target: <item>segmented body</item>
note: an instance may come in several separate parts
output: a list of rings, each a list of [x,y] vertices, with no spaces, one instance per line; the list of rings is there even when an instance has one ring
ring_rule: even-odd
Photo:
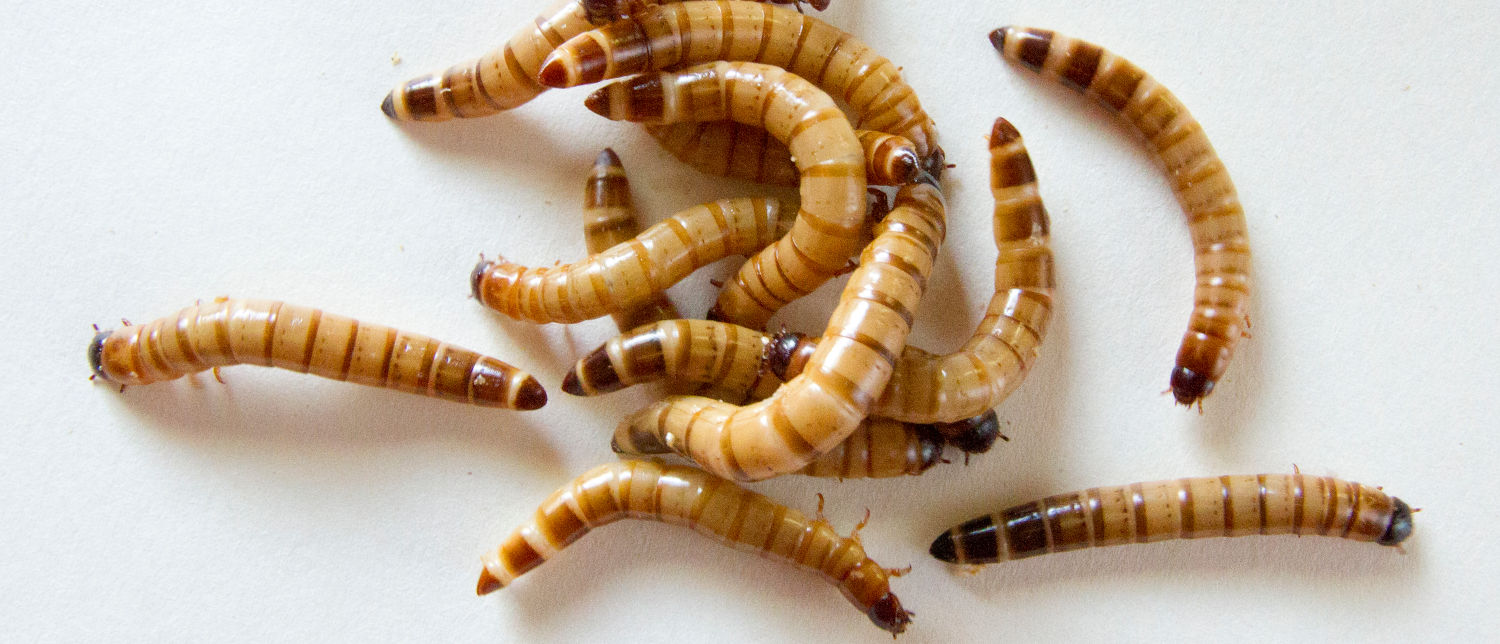
[[[866,419],[842,442],[796,473],[808,476],[846,479],[885,478],[921,474],[942,459],[944,437],[935,426],[904,423],[883,419]],[[620,425],[612,439],[611,447],[618,454],[635,457],[667,454],[673,451],[654,434],[638,432],[628,425]]]
[[[597,527],[625,518],[645,519],[684,526],[738,550],[753,552],[767,558],[782,560],[818,574],[837,586],[846,598],[878,626],[893,633],[900,633],[911,619],[889,587],[889,572],[868,557],[857,538],[841,536],[822,518],[811,520],[797,511],[694,468],[662,466],[644,461],[620,461],[595,467],[552,494],[537,510],[534,517],[482,558],[484,569],[477,584],[480,595],[499,590]]]
[[[750,61],[777,66],[810,81],[849,106],[859,128],[901,135],[912,142],[923,161],[923,168],[937,177],[943,169],[943,154],[937,144],[935,127],[894,64],[874,52],[867,44],[819,20],[787,9],[755,2],[695,1],[663,4],[570,39],[548,56],[537,76],[541,83],[554,87],[569,87],[651,70],[663,70],[716,60]]]
[[[219,367],[242,364],[278,367],[319,376],[483,406],[530,410],[546,403],[546,393],[532,375],[496,359],[427,337],[380,325],[370,324],[308,307],[263,300],[227,299],[189,307],[170,317],[99,333],[90,346],[89,357],[96,376],[121,385],[145,385]]]
[[[851,126],[829,96],[810,83],[782,69],[762,64],[715,62],[670,73],[649,74],[604,87],[586,99],[588,108],[611,119],[659,123],[731,120],[761,127],[788,145],[800,171],[800,209],[789,233],[751,258],[721,292],[711,315],[751,328],[761,328],[775,311],[847,269],[847,260],[858,250],[865,225],[866,184],[863,151]]]
[[[1007,26],[990,34],[993,45],[1006,57],[1091,97],[1138,132],[1167,171],[1174,191],[1186,214],[1195,252],[1196,281],[1194,309],[1170,379],[1176,401],[1187,406],[1209,394],[1226,369],[1245,328],[1250,290],[1250,254],[1244,215],[1232,181],[1202,129],[1179,99],[1137,66],[1096,45],[1048,31]]]
[[[591,255],[605,252],[615,246],[628,243],[641,231],[631,199],[629,183],[619,158],[612,150],[605,148],[598,156],[585,186],[584,206],[582,210],[586,248]],[[681,317],[664,292],[657,292],[653,298],[638,307],[624,309],[611,314],[617,326],[622,332],[652,322]]]
[[[934,541],[930,550],[935,557],[953,563],[983,564],[1084,548],[1191,538],[1286,534],[1331,536],[1395,546],[1408,537],[1412,529],[1411,510],[1405,503],[1373,487],[1329,477],[1309,477],[1299,473],[1189,478],[1088,489],[1014,506],[996,514],[978,517],[952,528]]]
[[[661,146],[679,160],[708,174],[735,178],[773,185],[796,185],[800,177],[787,148],[763,129],[725,121],[664,125],[644,125],[646,129]],[[867,182],[873,185],[898,186],[913,180],[920,168],[920,160],[911,142],[900,136],[865,130],[855,130],[865,152]]]
[[[603,25],[657,4],[664,0],[563,0],[516,32],[503,46],[478,59],[458,64],[443,72],[426,75],[406,82],[388,94],[382,104],[382,109],[389,118],[404,121],[444,121],[454,118],[470,118],[490,115],[525,104],[547,88],[535,80],[545,56],[565,41],[598,25]]]
[[[719,200],[683,210],[632,239],[579,262],[559,266],[527,267],[503,259],[481,260],[470,277],[474,295],[484,305],[510,317],[542,323],[574,323],[651,304],[661,292],[699,268],[730,255],[754,253],[772,243],[786,230],[782,206],[775,200],[752,198]]]
[[[908,345],[903,351],[891,379],[869,415],[917,423],[951,423],[981,415],[1001,403],[1021,382],[1034,364],[1050,320],[1054,280],[1048,217],[1040,199],[1032,166],[1021,136],[1009,122],[999,118],[990,133],[991,187],[995,203],[993,226],[996,247],[995,292],[972,337],[957,352],[939,356]],[[765,383],[768,369],[780,380],[796,377],[816,350],[818,342],[795,333],[781,333],[774,340],[744,328],[716,329],[700,322],[696,333],[672,344],[669,351],[655,347],[653,338],[636,337],[628,333],[590,354],[569,373],[563,390],[577,394],[603,392],[654,379],[701,382],[703,377],[727,381]],[[752,337],[761,343],[763,362],[751,361],[743,349],[722,344],[730,339],[748,343]],[[579,382],[606,383],[581,390]],[[696,365],[714,364],[712,372]]]
[[[658,441],[716,474],[730,478],[756,480],[799,470],[843,441],[860,424],[884,387],[910,330],[913,314],[945,230],[942,199],[936,188],[919,182],[902,188],[897,194],[894,208],[877,227],[875,240],[865,249],[824,332],[818,348],[801,374],[787,382],[766,400],[741,407],[706,398],[683,396],[669,398],[643,409],[624,421],[631,431],[654,435]]]

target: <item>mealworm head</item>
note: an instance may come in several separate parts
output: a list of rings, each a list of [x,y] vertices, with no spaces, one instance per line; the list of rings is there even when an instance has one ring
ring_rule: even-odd
[[[481,285],[485,274],[494,263],[490,260],[480,259],[471,273],[471,294],[477,300],[483,301],[481,294]]]
[[[934,426],[937,432],[941,434],[945,442],[968,454],[985,453],[992,447],[1000,435],[998,419],[994,411],[990,410],[979,416],[950,423],[941,423]]]
[[[95,336],[88,346],[88,358],[91,369],[95,376],[109,382],[110,379],[103,369],[102,364],[102,356],[105,342],[112,333],[112,331],[99,331]]]
[[[930,154],[920,162],[921,168],[927,175],[930,175],[932,185],[936,186],[946,168],[946,160],[945,153],[942,148],[938,146],[934,146]]]
[[[873,603],[867,612],[868,617],[879,627],[890,632],[894,635],[902,633],[911,621],[911,614],[902,607],[900,601],[893,593],[888,592],[878,600]]]
[[[1401,499],[1392,497],[1394,507],[1390,522],[1382,535],[1376,542],[1381,545],[1396,546],[1410,536],[1414,528],[1411,508]]]
[[[1184,406],[1190,406],[1200,399],[1209,395],[1213,390],[1215,383],[1205,374],[1200,374],[1192,370],[1180,366],[1173,369],[1170,380],[1172,392],[1177,403]]]
[[[780,379],[785,380],[794,377],[800,373],[812,351],[813,345],[806,342],[806,335],[783,329],[776,334],[767,346],[765,359],[767,367]]]

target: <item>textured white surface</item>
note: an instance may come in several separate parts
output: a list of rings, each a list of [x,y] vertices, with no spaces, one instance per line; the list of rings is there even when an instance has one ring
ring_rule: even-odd
[[[398,81],[486,51],[542,9],[533,2],[269,2],[225,6],[173,0],[147,4],[17,3],[0,10],[0,52],[7,88],[0,98],[0,272],[10,380],[0,393],[7,424],[0,434],[0,623],[15,640],[565,641],[677,637],[759,641],[884,639],[830,587],[813,576],[722,548],[678,528],[629,522],[601,529],[506,591],[474,598],[478,559],[558,485],[611,455],[606,438],[619,417],[649,399],[647,390],[576,400],[556,387],[573,358],[610,336],[610,321],[538,328],[492,315],[467,298],[467,275],[479,251],[534,263],[581,257],[581,178],[602,145],[622,154],[646,221],[707,199],[765,192],[751,185],[709,180],[673,162],[634,127],[601,120],[580,106],[589,89],[556,92],[512,113],[476,121],[399,127],[379,114],[378,101]],[[1041,364],[1000,412],[1011,440],[967,466],[942,466],[919,478],[865,482],[776,479],[755,488],[809,513],[820,490],[843,529],[872,509],[864,542],[882,564],[915,567],[895,588],[917,615],[904,643],[993,639],[1419,640],[1495,634],[1497,414],[1497,139],[1500,12],[1489,2],[1445,3],[1420,10],[1399,3],[913,2],[837,0],[825,17],[904,66],[958,166],[948,182],[952,227],[914,343],[946,351],[966,336],[988,296],[992,261],[983,139],[994,116],[1008,116],[1027,137],[1051,213],[1061,296]],[[119,393],[87,382],[84,349],[92,323],[150,319],[214,295],[278,298],[431,334],[526,366],[548,385],[552,403],[531,414],[476,409],[271,370],[248,368]],[[1280,537],[1171,543],[1063,554],[962,575],[927,557],[928,541],[952,523],[1019,501],[1076,488],[1182,476],[1290,470],[1377,483],[1423,509],[1406,553],[1330,539]],[[984,35],[1004,23],[1049,27],[1105,45],[1150,71],[1193,108],[1233,174],[1246,207],[1255,259],[1254,331],[1202,415],[1180,409],[1161,393],[1191,302],[1190,250],[1182,219],[1160,173],[1126,131],[1082,98],[998,60]],[[702,313],[723,264],[673,290],[684,311]],[[827,288],[783,317],[790,325],[815,330],[835,292]]]

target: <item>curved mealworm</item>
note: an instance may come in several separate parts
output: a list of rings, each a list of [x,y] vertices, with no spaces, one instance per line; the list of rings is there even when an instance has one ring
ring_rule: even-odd
[[[802,513],[694,468],[663,466],[644,461],[620,461],[595,467],[558,490],[539,506],[533,518],[506,538],[498,548],[485,555],[476,591],[482,595],[501,589],[597,527],[625,518],[645,519],[684,526],[738,550],[754,552],[766,558],[782,560],[818,574],[837,586],[844,596],[879,627],[898,635],[912,619],[889,588],[890,572],[869,559],[857,537],[840,537],[822,517],[810,520]]]
[[[777,66],[808,80],[849,105],[860,128],[900,135],[911,141],[922,158],[922,168],[938,178],[944,166],[942,149],[937,145],[935,127],[894,64],[874,52],[868,45],[818,19],[778,7],[753,2],[697,1],[663,4],[574,37],[555,49],[542,64],[537,80],[550,87],[570,87],[646,71],[669,69],[716,60],[750,61]]]
[[[772,199],[745,198],[716,201],[688,208],[651,227],[633,239],[573,264],[528,268],[500,258],[480,261],[471,274],[472,292],[482,304],[510,317],[542,323],[573,323],[639,307],[698,268],[731,255],[755,253],[775,240],[784,229],[782,204]]]
[[[535,80],[544,58],[557,46],[597,25],[606,24],[666,0],[564,0],[515,33],[504,45],[480,58],[455,65],[443,72],[425,75],[408,81],[387,94],[380,109],[390,118],[402,121],[444,121],[454,118],[470,118],[490,115],[525,104],[546,89]],[[820,10],[827,7],[827,0],[815,0],[807,4]],[[790,5],[795,0],[769,0]]]
[[[122,385],[145,385],[223,366],[246,364],[278,367],[319,376],[483,406],[531,410],[545,405],[546,391],[530,374],[493,358],[424,336],[323,312],[318,309],[265,300],[224,299],[213,303],[199,304],[144,325],[134,325],[98,333],[90,344],[88,357],[95,376]]]
[[[617,245],[627,243],[639,233],[639,226],[631,200],[629,184],[622,164],[613,150],[607,148],[598,155],[586,184],[583,209],[584,233],[587,251],[591,254],[601,253]],[[681,317],[664,292],[657,292],[653,298],[637,307],[615,311],[612,316],[618,328],[623,331],[656,321]]]
[[[995,202],[993,229],[997,252],[994,294],[972,337],[957,352],[938,356],[909,345],[903,350],[890,380],[869,415],[919,423],[951,423],[978,416],[1000,404],[1024,378],[1035,361],[1050,318],[1054,279],[1048,217],[1039,197],[1035,174],[1021,136],[1007,120],[997,119],[990,135],[991,187]],[[781,380],[797,376],[817,348],[817,342],[795,333],[781,333],[768,342],[762,334],[764,363],[751,363],[739,349],[722,344],[732,335],[725,330],[682,337],[667,353],[652,349],[653,343],[627,334],[587,356],[564,380],[564,390],[575,395],[610,390],[653,379],[698,381],[704,377],[745,380],[768,369]],[[720,368],[710,374],[693,365],[714,364]],[[751,330],[735,328],[734,338],[746,337]],[[580,381],[608,383],[580,389]],[[734,355],[739,361],[718,361],[722,355]],[[999,431],[989,434],[988,442],[992,444]]]
[[[631,431],[654,435],[659,442],[725,478],[758,480],[799,470],[844,440],[858,426],[889,379],[895,361],[909,333],[913,314],[945,230],[943,205],[939,191],[927,183],[908,184],[897,193],[893,210],[878,224],[874,241],[865,249],[822,336],[820,346],[800,375],[784,384],[768,399],[743,407],[705,398],[688,396],[671,397],[640,410],[624,421]]]
[[[1373,487],[1328,477],[1308,477],[1298,473],[1188,478],[1091,489],[1049,497],[970,520],[937,537],[929,550],[934,557],[952,563],[984,564],[1084,548],[1191,538],[1286,534],[1331,536],[1395,546],[1411,535],[1412,510],[1404,502]]]
[[[746,262],[722,291],[710,316],[758,329],[776,310],[846,270],[847,261],[858,249],[865,224],[866,183],[863,151],[848,121],[829,96],[805,80],[777,67],[754,63],[715,62],[674,72],[648,74],[606,86],[585,99],[588,109],[612,119],[661,123],[731,120],[765,129],[774,137],[787,143],[801,175],[801,206],[790,232]]]
[[[1153,153],[1167,171],[1174,192],[1187,217],[1195,253],[1196,279],[1193,314],[1178,352],[1170,383],[1176,402],[1187,406],[1210,394],[1227,367],[1237,344],[1244,334],[1250,290],[1250,255],[1244,214],[1232,181],[1201,127],[1178,98],[1134,64],[1094,44],[1047,31],[1020,27],[1005,27],[990,33],[991,43],[1006,57],[1083,93],[1120,117],[1147,142]]]
[[[762,129],[728,121],[711,121],[707,122],[660,125],[645,124],[645,129],[666,150],[679,160],[707,174],[741,179],[775,185],[797,185],[799,175],[786,147]],[[920,160],[911,142],[900,136],[865,130],[855,130],[865,152],[867,182],[872,185],[898,186],[913,180],[920,169]]]
[[[871,418],[861,423],[844,441],[825,453],[796,473],[808,476],[847,479],[884,478],[921,474],[941,460],[945,439],[935,426]],[[629,456],[644,456],[664,454],[673,452],[653,434],[635,431],[629,425],[621,425],[616,431],[610,447],[618,454]]]

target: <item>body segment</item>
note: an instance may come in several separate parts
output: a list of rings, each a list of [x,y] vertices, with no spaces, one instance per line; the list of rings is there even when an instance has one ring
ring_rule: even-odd
[[[867,557],[859,540],[840,536],[822,519],[811,520],[797,511],[691,467],[666,467],[643,461],[621,461],[598,466],[552,494],[537,510],[534,517],[482,558],[484,566],[477,588],[482,595],[504,587],[595,528],[626,518],[643,519],[684,526],[731,547],[787,562],[818,574],[837,586],[846,598],[878,626],[893,633],[901,633],[911,618],[889,588],[889,572]]]
[[[95,375],[122,385],[145,385],[219,367],[241,364],[268,366],[477,405],[529,410],[543,406],[547,394],[532,376],[506,363],[435,339],[318,310],[274,301],[227,299],[185,308],[176,315],[141,325],[133,325],[98,334],[88,352]]]
[[[605,149],[598,157],[586,183],[583,210],[585,246],[590,255],[602,253],[617,245],[626,244],[636,237],[640,229],[631,199],[628,180],[618,156],[611,149]],[[681,317],[664,292],[657,292],[655,296],[637,307],[615,311],[612,316],[618,328],[623,331],[657,321]]]

